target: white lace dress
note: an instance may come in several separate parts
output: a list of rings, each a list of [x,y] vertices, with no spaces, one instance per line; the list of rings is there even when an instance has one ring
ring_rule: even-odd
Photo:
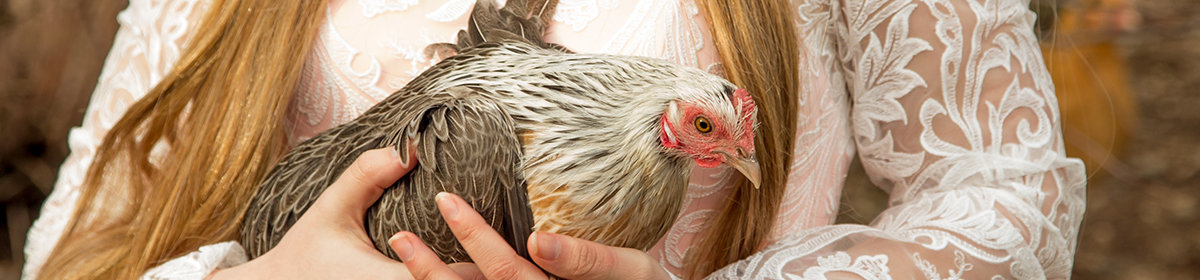
[[[1028,0],[791,0],[803,52],[796,141],[786,194],[768,245],[763,251],[718,271],[711,278],[1020,279],[1069,278],[1085,200],[1085,176],[1082,162],[1064,157],[1054,90],[1032,31],[1035,15],[1027,9]],[[437,61],[424,60],[420,49],[432,42],[452,42],[456,31],[463,28],[473,0],[330,0],[327,17],[306,63],[297,96],[288,113],[293,144],[352,119]],[[71,130],[69,142],[72,153],[61,168],[57,183],[28,237],[24,278],[34,277],[62,233],[79,193],[78,189],[101,139],[131,104],[158,82],[177,60],[208,7],[208,0],[135,0],[117,17],[121,25],[81,127]],[[657,57],[721,74],[707,25],[696,4],[689,0],[562,0],[546,38],[576,51]],[[671,231],[649,253],[672,273],[679,273],[684,255],[705,229],[727,190],[728,169],[694,171],[683,213]],[[832,225],[848,165],[856,149],[874,183],[890,193],[890,206],[870,225]],[[239,244],[228,242],[208,246],[149,271],[144,277],[156,279],[200,279],[215,269],[246,262]]]

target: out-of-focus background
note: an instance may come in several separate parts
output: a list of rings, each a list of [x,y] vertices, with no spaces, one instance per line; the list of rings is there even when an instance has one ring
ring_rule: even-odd
[[[81,123],[83,113],[117,29],[116,14],[127,6],[127,1],[45,0],[0,0],[0,209],[4,214],[0,216],[0,279],[18,279],[23,261],[23,250],[26,232],[40,210],[41,202],[53,187],[59,166],[69,153],[66,140],[68,129]]]
[[[1034,0],[1033,9],[1039,13],[1039,29],[1046,61],[1055,79],[1069,156],[1084,158],[1090,175],[1087,211],[1077,253],[1074,276],[1078,279],[1200,279],[1200,122],[1200,0]],[[0,209],[0,280],[19,278],[26,232],[54,183],[58,166],[69,152],[65,140],[70,127],[78,125],[116,31],[116,14],[128,4],[123,0],[0,0]],[[847,182],[839,223],[869,223],[886,205],[886,194],[873,187],[856,161]]]

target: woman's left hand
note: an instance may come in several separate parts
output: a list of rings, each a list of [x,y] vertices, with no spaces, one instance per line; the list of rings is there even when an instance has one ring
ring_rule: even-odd
[[[437,195],[437,204],[443,216],[455,235],[471,257],[476,263],[476,267],[468,269],[456,266],[453,270],[445,264],[418,238],[410,232],[401,232],[391,239],[391,245],[408,267],[415,279],[544,279],[549,278],[539,268],[518,255],[494,229],[489,226],[483,218],[458,196],[447,193]],[[532,258],[542,269],[559,277],[571,279],[670,279],[665,269],[646,253],[636,249],[613,247],[573,237],[537,231],[529,239],[527,244]]]
[[[218,270],[209,275],[209,279],[351,279],[408,278],[409,274],[405,265],[388,258],[375,249],[364,228],[363,218],[369,207],[376,202],[386,189],[415,166],[416,160],[415,149],[409,149],[408,159],[403,162],[394,148],[368,151],[359,156],[333,184],[326,188],[315,202],[286,233],[277,245],[266,253],[249,262],[226,269]]]

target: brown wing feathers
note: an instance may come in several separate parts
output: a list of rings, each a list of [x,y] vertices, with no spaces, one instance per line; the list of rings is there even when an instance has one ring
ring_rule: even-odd
[[[367,212],[368,232],[378,249],[390,257],[397,258],[385,241],[400,230],[412,231],[424,240],[448,262],[470,261],[442,219],[434,202],[436,192],[445,191],[459,194],[485,217],[489,217],[493,227],[502,232],[507,228],[514,228],[510,212],[528,211],[528,206],[514,209],[507,207],[508,195],[512,190],[523,190],[523,183],[519,176],[520,146],[513,131],[513,121],[502,109],[486,100],[477,98],[456,98],[444,93],[436,93],[422,98],[435,100],[433,105],[418,112],[419,120],[400,130],[419,139],[418,156],[419,169],[402,178],[392,189],[387,190],[379,202],[372,206]],[[524,245],[529,232],[523,236],[507,235],[511,243]],[[532,216],[529,221],[517,222],[531,231]],[[406,141],[384,143],[388,145],[397,145]]]
[[[331,129],[299,145],[280,162],[260,187],[246,215],[241,240],[251,258],[259,256],[277,244],[284,234],[338,175],[342,173],[357,156],[370,149],[396,147],[405,155],[408,141],[417,141],[419,166],[386,191],[378,202],[368,210],[365,223],[369,235],[379,250],[392,258],[398,258],[385,241],[392,235],[401,230],[412,231],[424,240],[447,262],[470,261],[450,232],[435,206],[434,195],[441,191],[449,191],[460,195],[485,217],[498,217],[492,220],[493,227],[502,232],[523,255],[525,240],[531,231],[532,223],[518,170],[521,150],[513,128],[513,120],[499,107],[482,98],[456,98],[447,93],[432,93],[404,98],[394,96],[374,107],[354,122]],[[403,112],[393,115],[384,113]]]

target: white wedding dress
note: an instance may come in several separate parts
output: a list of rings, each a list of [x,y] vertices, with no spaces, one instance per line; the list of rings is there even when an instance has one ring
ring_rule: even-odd
[[[1035,20],[1026,0],[792,0],[802,57],[796,142],[785,196],[771,238],[763,251],[718,271],[709,278],[824,279],[1026,279],[1069,278],[1085,202],[1085,176],[1083,163],[1064,156],[1054,90],[1031,27]],[[455,33],[464,27],[474,0],[333,0],[306,62],[297,95],[288,116],[292,144],[354,118],[433,64],[420,50],[432,42],[453,42]],[[102,139],[129,106],[155,85],[179,58],[209,7],[209,0],[134,0],[117,18],[121,25],[81,126],[69,133],[70,156],[61,168],[58,181],[28,237],[24,278],[33,279],[60,237],[74,208],[84,176]],[[546,38],[576,51],[656,57],[722,74],[701,9],[690,0],[561,0]],[[729,189],[727,168],[694,171],[683,213],[670,232],[649,253],[673,274],[679,274],[685,254],[697,241]],[[890,194],[889,208],[869,225],[833,225],[845,176],[856,150],[873,182]],[[144,279],[201,279],[214,269],[246,262],[240,246],[233,241],[207,246],[148,271]]]

